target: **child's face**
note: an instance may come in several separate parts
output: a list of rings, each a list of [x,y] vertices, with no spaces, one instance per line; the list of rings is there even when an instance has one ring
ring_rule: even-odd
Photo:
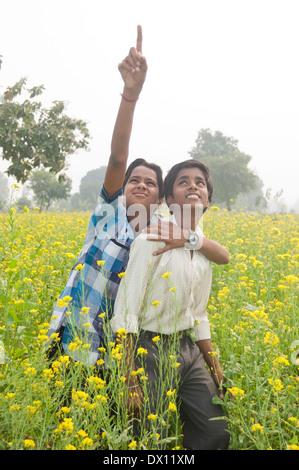
[[[208,190],[204,174],[199,168],[195,167],[189,168],[183,168],[178,174],[173,186],[173,196],[168,196],[167,201],[167,205],[176,204],[182,209],[184,205],[190,205],[193,207],[200,204],[203,210],[207,208],[209,204],[208,194]]]
[[[142,166],[137,166],[132,172],[128,180],[124,189],[124,195],[126,199],[126,209],[127,209],[134,204],[143,205],[149,214],[151,208],[159,203],[159,190],[156,173],[153,169]]]

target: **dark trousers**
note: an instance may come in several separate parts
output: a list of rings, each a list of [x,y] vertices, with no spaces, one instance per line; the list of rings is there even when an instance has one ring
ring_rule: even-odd
[[[198,347],[187,334],[183,334],[174,341],[174,335],[160,335],[160,340],[156,343],[152,340],[158,334],[150,332],[141,332],[137,340],[137,348],[143,347],[148,351],[144,356],[136,355],[135,363],[138,368],[143,367],[148,378],[146,387],[149,391],[147,403],[148,411],[154,413],[165,412],[165,407],[169,406],[171,398],[167,398],[167,392],[176,389],[177,395],[179,399],[180,415],[184,435],[183,442],[184,447],[191,450],[214,450],[219,449],[224,450],[228,448],[229,440],[229,435],[222,407],[212,403],[213,396],[217,394],[217,388],[205,365],[203,356]],[[220,418],[215,420],[211,418]]]

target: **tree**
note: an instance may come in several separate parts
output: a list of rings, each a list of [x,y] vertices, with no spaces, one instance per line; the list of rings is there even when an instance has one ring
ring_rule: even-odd
[[[224,136],[220,131],[216,131],[213,135],[210,129],[202,129],[198,134],[195,145],[190,152],[191,157],[206,164],[209,168],[214,187],[214,194],[213,199],[219,203],[224,202],[229,210],[231,210],[232,203],[240,193],[243,193],[256,188],[257,181],[257,177],[248,167],[251,157],[238,149],[238,141],[231,137]]]
[[[44,170],[37,170],[32,173],[30,180],[30,185],[32,190],[33,190],[36,202],[41,210],[48,210],[52,202],[62,199],[65,199],[70,196],[71,187],[72,183],[70,178],[65,177],[63,181],[59,182],[56,178],[54,174]]]
[[[106,170],[106,166],[101,166],[100,168],[89,171],[81,180],[79,189],[80,195],[80,199],[86,203],[89,208],[94,208],[96,203],[102,186],[104,181]]]
[[[241,192],[238,196],[235,202],[234,207],[238,210],[242,210],[252,212],[258,212],[266,210],[268,204],[262,190],[263,186],[263,183],[260,178],[256,177],[256,188],[249,191],[245,193]]]
[[[100,168],[88,171],[85,176],[81,180],[79,190],[79,192],[74,194],[71,198],[71,207],[78,210],[92,210],[95,208],[99,194],[104,182],[106,170],[107,166],[101,166]]]
[[[50,109],[43,108],[41,102],[34,99],[43,93],[44,85],[36,86],[30,89],[25,89],[26,79],[22,78],[14,86],[7,88],[0,102],[0,148],[2,148],[2,158],[9,161],[10,165],[7,170],[8,175],[14,176],[18,182],[26,182],[30,177],[31,172],[35,169],[46,168],[51,172],[58,175],[58,180],[62,181],[66,176],[61,173],[66,166],[66,158],[78,149],[87,149],[89,134],[86,123],[82,120],[70,118],[64,113],[65,105],[62,101],[55,101]],[[27,92],[27,98],[21,102],[15,101],[23,92]]]

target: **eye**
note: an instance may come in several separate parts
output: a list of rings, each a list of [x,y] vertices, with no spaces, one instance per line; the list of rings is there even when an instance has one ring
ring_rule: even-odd
[[[151,186],[156,187],[156,183],[151,181],[150,180],[147,184]]]

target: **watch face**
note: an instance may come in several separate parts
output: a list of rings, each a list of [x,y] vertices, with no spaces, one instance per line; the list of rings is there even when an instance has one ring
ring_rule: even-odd
[[[191,235],[190,233],[189,242],[192,245],[196,245],[199,239],[198,235],[194,233],[192,233]]]

